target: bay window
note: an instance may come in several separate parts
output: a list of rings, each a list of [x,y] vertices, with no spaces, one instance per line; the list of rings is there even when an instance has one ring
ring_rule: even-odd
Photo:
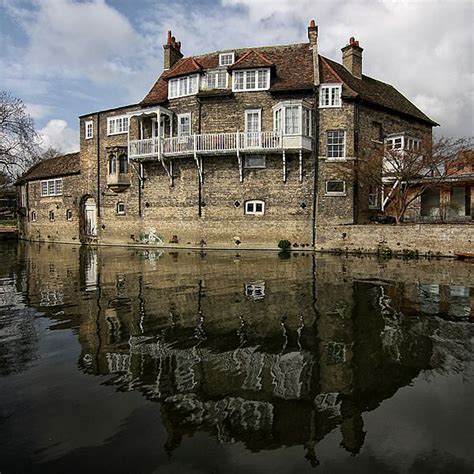
[[[286,101],[280,103],[273,107],[274,115],[274,131],[282,131],[284,135],[303,135],[309,137],[311,136],[311,111],[308,104],[303,101]]]

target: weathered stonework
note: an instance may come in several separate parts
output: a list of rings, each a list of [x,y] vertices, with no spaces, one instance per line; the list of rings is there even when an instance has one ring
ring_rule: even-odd
[[[175,247],[276,248],[280,239],[287,239],[298,249],[321,245],[316,241],[319,226],[366,222],[373,210],[368,208],[368,191],[355,172],[357,162],[383,150],[379,135],[402,131],[430,139],[433,123],[409,102],[402,106],[371,105],[357,89],[364,81],[340,66],[314,53],[317,49],[314,24],[309,31],[310,43],[258,49],[265,61],[271,62],[271,86],[267,91],[233,92],[229,73],[227,89],[215,91],[200,90],[197,94],[178,98],[167,98],[167,80],[176,69],[182,77],[187,66],[196,68],[200,60],[205,66],[196,73],[201,75],[206,68],[215,69],[218,53],[197,57],[188,66],[189,58],[181,58],[180,45],[171,37],[165,48],[165,71],[142,103],[80,116],[80,175],[64,176],[64,195],[53,199],[30,195],[28,209],[38,209],[36,223],[22,222],[22,237],[37,240],[79,241],[104,244],[154,245]],[[274,131],[274,106],[290,100],[303,102],[311,114],[312,147],[256,152],[265,156],[265,168],[245,169],[245,153],[238,154],[226,152],[196,156],[188,155],[149,157],[140,161],[129,160],[123,173],[112,174],[110,160],[113,153],[117,160],[132,140],[152,139],[158,132],[153,129],[152,112],[159,107],[172,117],[172,125],[165,122],[163,133],[177,135],[179,114],[191,113],[191,135],[245,131],[245,110],[261,110],[261,131]],[[341,107],[319,108],[319,83],[344,83]],[[328,159],[327,152],[327,130],[345,130],[345,158]],[[58,205],[62,214],[71,207],[74,217],[72,221],[51,223],[47,218],[50,205]],[[116,117],[129,117],[128,131],[108,135],[107,120]],[[85,201],[96,209],[95,233],[89,235],[85,230]],[[244,211],[247,200],[262,200],[265,204],[264,215],[247,215]],[[328,195],[325,184],[329,180],[345,180],[345,191],[339,195]],[[92,122],[93,136],[86,139],[86,124]],[[245,56],[245,50],[237,50],[236,58]],[[407,114],[399,111],[408,106]],[[30,188],[36,183],[28,182]]]

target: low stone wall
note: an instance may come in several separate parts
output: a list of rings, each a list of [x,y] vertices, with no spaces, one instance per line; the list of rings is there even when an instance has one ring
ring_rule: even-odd
[[[316,244],[315,249],[319,251],[332,251],[376,253],[380,250],[390,253],[388,249],[395,253],[404,253],[417,252],[424,255],[433,255],[452,256],[457,253],[474,253],[474,225],[470,224],[444,225],[422,224],[390,225],[371,224],[369,225],[346,225],[318,226],[316,232]]]

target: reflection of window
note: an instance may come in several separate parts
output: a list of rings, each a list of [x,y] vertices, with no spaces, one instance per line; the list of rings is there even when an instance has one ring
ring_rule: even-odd
[[[250,215],[263,215],[264,213],[265,207],[265,203],[262,201],[257,200],[253,200],[251,201],[247,201],[245,204],[245,214]]]
[[[432,314],[437,314],[439,311],[440,293],[440,289],[439,285],[435,284],[420,284],[420,308],[423,313]]]
[[[470,288],[466,286],[453,285],[449,287],[450,301],[448,315],[455,317],[469,317],[471,313]]]
[[[265,168],[265,156],[263,155],[248,155],[246,156],[245,157],[245,167],[248,168]]]
[[[248,298],[256,300],[263,299],[265,296],[265,282],[255,282],[253,283],[249,283],[245,285],[245,294]]]
[[[328,365],[334,365],[346,362],[346,346],[344,343],[330,342],[327,345],[327,361]]]

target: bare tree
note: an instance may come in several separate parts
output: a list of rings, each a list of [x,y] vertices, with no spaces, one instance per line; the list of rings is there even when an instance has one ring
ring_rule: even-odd
[[[38,136],[34,128],[34,124],[32,119],[26,112],[26,108],[23,102],[19,99],[12,96],[9,92],[1,91],[0,94],[0,170],[9,177],[14,178],[25,171],[30,167],[41,159]]]
[[[388,209],[388,213],[394,217],[397,224],[401,222],[410,206],[427,190],[438,187],[459,172],[460,166],[469,164],[472,159],[472,138],[468,137],[456,139],[442,137],[432,141],[420,142],[413,139],[405,139],[405,144],[391,142],[384,150],[375,150],[368,156],[357,164],[357,174],[359,183],[363,186],[372,187],[384,190],[382,208]]]

